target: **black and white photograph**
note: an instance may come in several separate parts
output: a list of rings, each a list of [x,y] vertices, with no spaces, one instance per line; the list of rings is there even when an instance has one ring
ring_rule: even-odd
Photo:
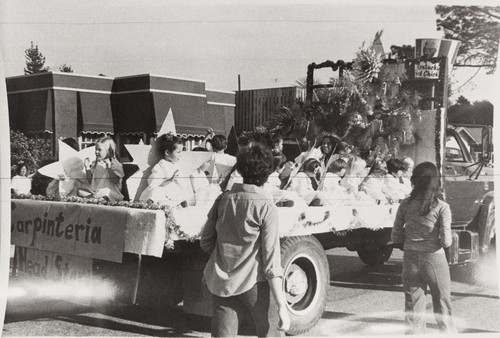
[[[430,336],[497,337],[500,333],[500,278],[495,219],[495,143],[500,142],[493,118],[499,104],[500,80],[497,69],[500,38],[500,3],[495,1],[283,0],[87,0],[1,0],[0,9],[0,337],[60,336],[249,337],[345,337]]]

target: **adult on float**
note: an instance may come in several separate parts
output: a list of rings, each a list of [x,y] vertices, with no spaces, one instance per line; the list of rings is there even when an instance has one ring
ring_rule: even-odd
[[[394,223],[391,238],[395,246],[404,248],[402,278],[403,288],[405,295],[405,317],[408,328],[407,334],[420,334],[425,333],[426,321],[426,290],[428,285],[432,298],[434,312],[439,329],[444,332],[451,333],[457,332],[453,322],[451,311],[451,281],[449,268],[444,249],[450,247],[452,243],[451,220],[450,206],[441,199],[439,183],[439,173],[436,166],[430,162],[423,162],[416,167],[411,178],[411,182],[414,187],[409,198],[402,201],[398,209]]]
[[[319,183],[320,189],[322,188],[327,170],[332,163],[337,159],[340,158],[340,154],[344,149],[342,142],[336,137],[332,135],[324,135],[321,140],[320,146],[321,156],[319,160],[321,167],[321,171],[322,175]]]

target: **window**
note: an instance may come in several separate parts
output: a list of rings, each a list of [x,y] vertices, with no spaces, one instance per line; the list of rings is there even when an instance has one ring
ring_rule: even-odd
[[[446,160],[453,161],[465,161],[464,157],[459,144],[453,135],[447,135],[447,138],[445,148],[445,156]]]
[[[105,136],[113,136],[107,133],[98,133],[82,132],[81,136],[79,139],[79,143],[80,149],[82,149],[93,146],[95,145],[96,141]]]

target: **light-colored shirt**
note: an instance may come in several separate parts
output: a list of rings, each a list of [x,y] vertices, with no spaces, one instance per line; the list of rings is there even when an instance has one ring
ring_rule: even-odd
[[[279,234],[278,211],[273,202],[272,196],[261,188],[254,185],[236,183],[229,191],[221,195],[215,202],[208,214],[208,219],[201,236],[200,245],[203,250],[211,255],[204,270],[204,275],[208,288],[212,294],[223,297],[227,297],[244,293],[250,289],[258,282],[268,279],[282,276]]]
[[[12,189],[18,194],[30,194],[31,186],[31,179],[25,176],[17,175],[11,179],[11,189]]]
[[[220,183],[225,180],[228,175],[230,175],[234,165],[236,164],[236,157],[233,156],[228,154],[222,153],[215,153],[213,159],[214,163],[216,167],[218,177],[216,182]]]
[[[436,252],[444,252],[443,248],[449,247],[452,243],[451,222],[451,213],[449,205],[445,201],[438,200],[437,205],[430,209],[429,213],[425,215],[420,215],[421,200],[417,199],[410,200],[406,199],[401,202],[397,212],[392,231],[391,238],[394,243],[404,243],[404,249],[431,253]]]

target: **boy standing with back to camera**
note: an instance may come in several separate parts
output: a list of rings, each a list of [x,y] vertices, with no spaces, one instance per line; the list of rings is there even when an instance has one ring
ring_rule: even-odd
[[[270,150],[258,144],[243,150],[238,154],[236,168],[243,178],[243,184],[235,183],[230,190],[218,197],[208,214],[208,219],[201,236],[200,246],[211,255],[203,273],[209,290],[213,295],[212,337],[235,337],[238,332],[238,319],[246,308],[250,312],[255,324],[257,336],[281,336],[280,330],[287,330],[291,324],[286,307],[286,302],[282,287],[282,273],[278,221],[278,211],[271,194],[265,191],[262,187],[273,170],[273,156]]]

